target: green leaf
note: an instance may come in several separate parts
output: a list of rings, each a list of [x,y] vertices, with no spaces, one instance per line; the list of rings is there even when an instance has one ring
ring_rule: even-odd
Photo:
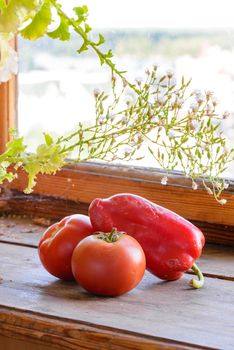
[[[87,50],[88,50],[87,44],[85,41],[80,48],[80,49],[77,50],[77,51],[79,54]]]
[[[44,135],[45,141],[47,146],[49,146],[53,144],[53,138],[51,137],[52,136],[47,133],[44,133]]]
[[[54,31],[50,32],[47,33],[47,35],[53,39],[58,39],[62,41],[70,40],[70,36],[69,25],[65,17],[60,16],[60,25]]]
[[[43,144],[37,147],[36,152],[29,155],[25,157],[23,165],[24,170],[28,173],[28,185],[24,192],[27,193],[31,193],[36,183],[36,179],[38,174],[53,174],[63,166],[68,153],[61,153],[61,149],[60,145],[53,144],[47,145],[49,144]]]
[[[41,7],[42,1],[36,0],[11,0],[8,5],[4,8],[2,8],[2,13],[0,17],[0,32],[7,33],[13,32],[17,32],[20,25],[22,25],[25,20],[34,17],[37,12],[38,11],[39,11]],[[1,0],[3,4],[4,1],[5,0]]]
[[[6,7],[6,3],[5,0],[0,0],[0,10],[4,9]]]
[[[81,7],[77,7],[73,8],[73,10],[77,16],[78,18],[78,23],[80,23],[85,22],[88,16],[88,7],[85,5]]]
[[[31,40],[35,40],[44,35],[47,31],[48,27],[52,20],[51,7],[50,1],[46,0],[41,8],[37,13],[30,24],[27,27],[20,31],[21,35],[25,38]]]
[[[101,34],[99,34],[99,39],[97,43],[96,42],[96,46],[99,46],[103,44],[104,42],[105,44],[105,39],[103,35]]]
[[[88,33],[93,29],[86,23],[85,24],[85,32]]]

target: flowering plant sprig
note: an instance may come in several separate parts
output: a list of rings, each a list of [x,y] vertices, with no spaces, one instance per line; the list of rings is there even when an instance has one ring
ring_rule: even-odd
[[[45,34],[54,39],[69,40],[71,27],[82,39],[83,43],[78,51],[79,53],[91,48],[96,52],[102,64],[107,64],[111,69],[112,77],[111,81],[112,91],[109,96],[104,92],[95,90],[94,95],[96,110],[96,120],[89,128],[80,123],[76,131],[67,136],[63,136],[53,139],[50,134],[44,133],[44,143],[38,146],[36,152],[28,154],[23,136],[19,138],[13,131],[13,139],[7,144],[5,152],[0,155],[0,183],[4,180],[11,181],[16,175],[8,168],[12,163],[16,169],[20,166],[28,173],[29,181],[25,192],[31,192],[36,182],[36,178],[39,173],[51,174],[58,170],[67,162],[67,158],[72,155],[74,162],[78,162],[97,159],[107,161],[141,159],[148,154],[167,174],[172,170],[179,168],[191,179],[191,185],[195,191],[201,182],[208,193],[213,195],[220,204],[225,204],[225,199],[220,197],[222,192],[229,185],[220,177],[229,162],[233,160],[234,150],[227,147],[227,142],[220,129],[221,121],[228,116],[228,111],[219,116],[216,111],[217,102],[211,92],[201,93],[200,91],[190,92],[189,87],[190,81],[186,82],[184,78],[177,85],[173,72],[169,71],[162,75],[159,74],[157,66],[146,70],[144,79],[131,84],[126,78],[124,72],[118,70],[112,60],[112,52],[103,53],[99,48],[104,42],[104,38],[100,33],[98,42],[91,41],[89,37],[90,27],[87,23],[88,10],[86,6],[74,8],[75,16],[71,18],[66,15],[56,0],[36,1],[37,0],[21,1],[11,0],[8,6],[2,1],[0,7],[2,14],[0,21],[1,38],[7,38],[13,32],[17,31],[26,38],[33,40]],[[54,31],[50,31],[48,27],[52,20],[52,7],[56,10],[60,20],[60,24]],[[164,175],[161,182],[165,186],[168,182],[168,175]],[[24,25],[27,19],[31,17],[31,22]],[[0,64],[0,79],[3,72]],[[10,59],[5,55],[5,63]],[[2,68],[7,66],[2,63]]]

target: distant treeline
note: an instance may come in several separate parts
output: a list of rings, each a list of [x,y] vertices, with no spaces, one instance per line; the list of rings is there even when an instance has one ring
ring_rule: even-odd
[[[105,29],[99,31],[105,36],[106,40],[105,44],[106,48],[112,48],[115,55],[119,56],[128,55],[132,55],[144,58],[150,55],[160,54],[169,58],[173,58],[181,55],[188,54],[194,56],[198,55],[201,50],[208,46],[218,45],[223,49],[232,50],[234,45],[234,30],[202,30],[198,31],[186,30],[141,30],[137,29],[117,30],[109,30]],[[20,61],[20,67],[21,71],[25,71],[40,68],[40,64],[34,60],[38,53],[45,53],[62,57],[77,57],[76,51],[82,43],[77,35],[73,34],[69,43],[50,39],[49,37],[45,37],[32,43],[21,38],[19,39]],[[91,50],[84,54],[88,57],[95,55]],[[97,32],[92,33],[93,39],[99,36]],[[81,57],[85,57],[83,54]]]

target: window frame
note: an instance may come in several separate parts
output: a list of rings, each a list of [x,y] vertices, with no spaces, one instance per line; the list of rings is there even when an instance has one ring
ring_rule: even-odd
[[[6,143],[9,141],[10,137],[9,129],[17,127],[17,81],[16,77],[12,77],[11,80],[6,83],[0,83],[0,130],[1,134],[0,139],[0,152],[4,152]]]
[[[165,174],[162,170],[149,168],[126,166],[115,166],[110,164],[106,164],[93,162],[88,162],[75,165],[67,165],[54,175],[39,175],[37,183],[33,193],[37,195],[45,195],[88,204],[96,197],[105,197],[122,192],[130,192],[143,196],[149,200],[153,201],[174,211],[188,219],[215,225],[223,225],[234,226],[234,181],[230,180],[230,185],[223,195],[228,201],[226,205],[222,206],[200,186],[196,191],[191,188],[191,181],[179,172],[170,172],[168,185],[164,186],[160,183],[161,179]],[[0,146],[0,151],[3,152],[5,143],[9,140],[9,128],[17,127],[17,78],[13,78],[7,83],[0,84],[0,130],[3,130]],[[21,170],[19,170],[17,179],[10,184],[6,184],[8,188],[22,192],[26,186],[27,181],[26,174]]]

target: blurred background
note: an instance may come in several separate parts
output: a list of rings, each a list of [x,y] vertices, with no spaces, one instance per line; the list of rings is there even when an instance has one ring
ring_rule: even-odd
[[[98,33],[102,33],[106,39],[106,43],[104,47],[113,49],[115,61],[120,69],[127,70],[129,79],[143,76],[145,69],[156,63],[160,65],[160,70],[173,69],[177,77],[184,75],[186,79],[192,78],[192,88],[197,89],[214,91],[220,103],[221,110],[229,110],[231,115],[224,125],[224,131],[230,142],[234,147],[234,23],[233,19],[234,5],[232,0],[213,1],[207,0],[193,2],[185,0],[166,0],[162,1],[152,0],[137,1],[125,0],[114,1],[104,0],[62,1],[65,12],[71,13],[71,9],[84,3],[88,5],[90,14],[88,22],[94,30],[93,39],[98,38]],[[93,92],[94,88],[109,90],[110,72],[108,68],[100,66],[99,60],[93,52],[89,51],[80,55],[76,53],[81,43],[77,35],[73,34],[70,42],[62,42],[45,37],[32,43],[21,38],[19,40],[20,65],[19,86],[18,125],[20,134],[24,134],[32,151],[43,139],[43,130],[55,135],[65,134],[75,129],[80,121],[90,125],[94,119],[94,103]],[[234,177],[234,166],[225,174],[229,177]],[[152,165],[145,159],[137,165]]]

